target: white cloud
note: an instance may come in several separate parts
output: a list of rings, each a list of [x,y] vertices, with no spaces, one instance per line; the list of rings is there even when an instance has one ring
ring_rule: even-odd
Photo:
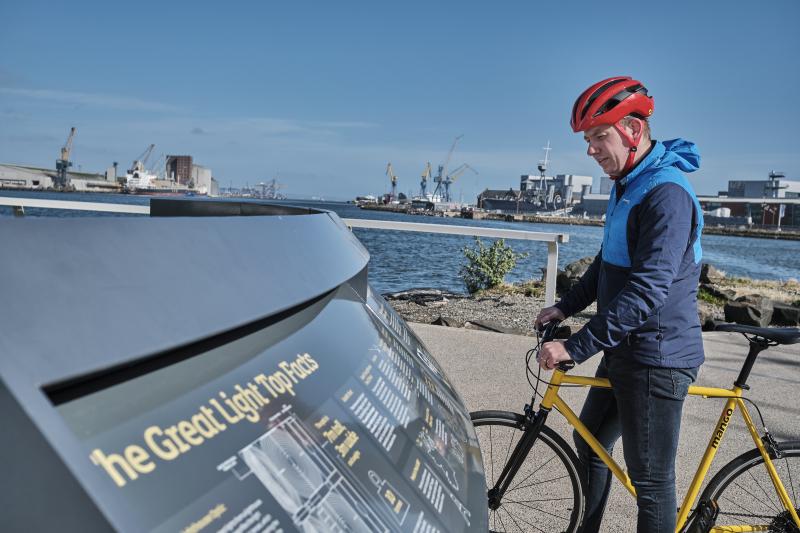
[[[75,92],[44,89],[14,88],[5,87],[0,87],[0,94],[3,94],[25,98],[37,99],[69,104],[75,104],[110,109],[162,112],[179,112],[180,108],[172,105],[135,98],[121,97],[107,94]]]

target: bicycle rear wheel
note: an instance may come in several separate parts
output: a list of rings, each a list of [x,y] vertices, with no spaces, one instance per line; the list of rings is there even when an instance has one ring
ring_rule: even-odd
[[[752,529],[759,531],[800,533],[800,529],[796,526],[776,493],[763,459],[758,450],[754,449],[732,460],[715,475],[701,497],[701,501],[715,500],[720,510],[716,520],[718,526],[761,526],[765,529]],[[780,442],[781,458],[771,456],[772,461],[795,509],[800,509],[800,441]]]
[[[498,508],[489,510],[490,531],[576,532],[580,525],[585,511],[585,486],[577,458],[572,450],[561,437],[545,425],[505,494]],[[488,490],[494,486],[514,448],[524,433],[521,429],[524,418],[521,414],[503,411],[478,411],[470,414],[477,433],[483,458]]]

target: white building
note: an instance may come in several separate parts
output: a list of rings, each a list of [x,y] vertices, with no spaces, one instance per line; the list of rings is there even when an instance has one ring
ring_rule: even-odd
[[[200,194],[204,194],[210,196],[218,196],[219,192],[218,182],[213,178],[211,169],[200,165],[192,164],[192,180],[194,184],[194,189]]]

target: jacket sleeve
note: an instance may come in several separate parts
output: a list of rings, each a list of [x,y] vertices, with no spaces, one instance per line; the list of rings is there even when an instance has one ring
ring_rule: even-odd
[[[577,283],[562,298],[555,306],[567,317],[571,316],[581,311],[594,302],[597,296],[597,287],[602,251],[594,258],[595,259]]]
[[[648,318],[663,307],[671,285],[676,276],[691,239],[694,208],[693,200],[683,188],[676,184],[668,183],[655,187],[644,199],[636,217],[639,231],[636,249],[632,250],[631,269],[627,282],[616,296],[602,312],[598,312],[583,328],[566,341],[565,347],[575,362],[582,362],[602,350],[612,348],[623,342],[627,335],[643,325]]]

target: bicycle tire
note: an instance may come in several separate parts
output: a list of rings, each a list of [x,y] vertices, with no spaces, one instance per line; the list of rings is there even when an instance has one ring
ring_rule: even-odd
[[[711,480],[701,496],[700,501],[715,501],[720,509],[715,524],[735,526],[742,525],[769,525],[766,531],[800,533],[800,529],[795,526],[788,512],[780,501],[765,467],[763,458],[756,448],[735,458],[725,465]],[[771,452],[770,457],[795,508],[800,514],[800,441],[789,441],[778,444],[782,458],[777,458]]]
[[[585,482],[576,454],[560,436],[548,427],[544,425],[539,436],[496,510],[489,509],[489,519],[490,531],[501,531],[574,532],[578,531],[585,512]],[[524,415],[505,411],[478,411],[470,414],[480,443],[487,483],[487,490],[492,487],[505,466],[511,451],[523,434]]]

